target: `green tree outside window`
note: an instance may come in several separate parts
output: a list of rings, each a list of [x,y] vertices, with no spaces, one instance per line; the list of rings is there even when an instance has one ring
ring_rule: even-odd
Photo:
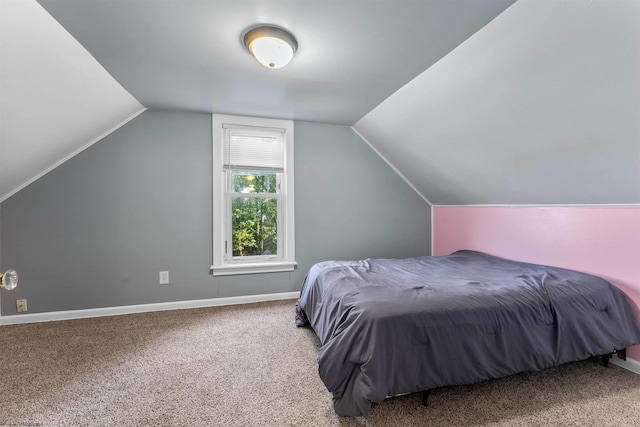
[[[277,173],[241,171],[233,171],[233,187],[234,197],[232,197],[232,249],[234,257],[269,255],[277,255],[277,200],[275,196],[277,192]],[[258,197],[240,197],[238,193],[255,195]]]

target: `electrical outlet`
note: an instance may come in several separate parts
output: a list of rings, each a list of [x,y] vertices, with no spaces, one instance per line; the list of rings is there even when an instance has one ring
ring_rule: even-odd
[[[159,284],[169,284],[169,272],[167,271],[160,271],[159,274]]]
[[[17,312],[26,312],[28,311],[27,306],[27,299],[18,299],[16,302]]]

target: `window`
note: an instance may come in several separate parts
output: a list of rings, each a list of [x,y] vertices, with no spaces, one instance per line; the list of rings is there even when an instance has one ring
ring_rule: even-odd
[[[225,275],[288,271],[292,271],[296,264],[295,258],[293,168],[293,121],[219,115],[213,114],[213,261],[212,270],[214,275]]]

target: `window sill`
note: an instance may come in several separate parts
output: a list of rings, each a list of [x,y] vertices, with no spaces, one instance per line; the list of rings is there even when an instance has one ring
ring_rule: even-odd
[[[253,274],[262,273],[285,272],[293,271],[297,264],[295,261],[280,261],[276,262],[264,262],[252,263],[244,262],[233,264],[227,264],[214,266],[212,264],[211,269],[213,276],[225,276],[232,275]]]

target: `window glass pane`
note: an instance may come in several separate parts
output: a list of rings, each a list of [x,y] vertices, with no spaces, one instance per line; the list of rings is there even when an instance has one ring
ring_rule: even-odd
[[[232,198],[232,253],[234,257],[269,255],[277,255],[277,198]]]
[[[276,193],[277,183],[275,172],[270,172],[242,171],[232,170],[233,183],[233,187],[232,191],[238,193]]]

